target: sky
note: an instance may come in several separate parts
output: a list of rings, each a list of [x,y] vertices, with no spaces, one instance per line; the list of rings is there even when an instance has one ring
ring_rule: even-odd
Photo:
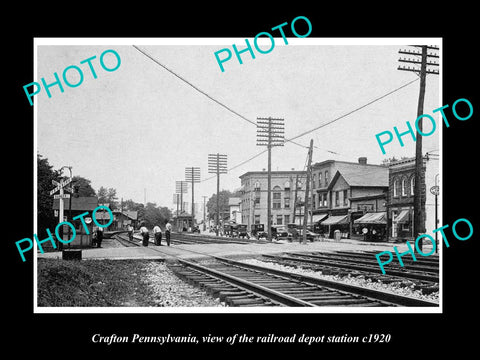
[[[66,66],[75,65],[83,70],[84,80],[77,88],[64,85],[63,94],[56,85],[50,88],[51,98],[42,90],[35,98],[36,151],[48,160],[55,169],[71,165],[73,174],[88,178],[96,191],[102,186],[116,189],[118,198],[129,199],[142,203],[146,201],[173,208],[174,181],[185,180],[185,167],[200,167],[201,182],[195,185],[195,202],[203,202],[202,196],[210,196],[216,192],[216,176],[208,173],[207,160],[210,153],[227,154],[229,169],[253,157],[265,149],[256,145],[256,126],[221,106],[131,46],[136,46],[175,73],[222,104],[255,123],[257,117],[272,117],[285,119],[285,137],[289,139],[336,119],[419,77],[414,72],[398,71],[398,50],[413,42],[406,39],[345,39],[289,38],[286,46],[281,38],[275,38],[275,46],[269,54],[255,53],[255,60],[247,52],[242,54],[243,65],[234,57],[224,64],[225,72],[220,71],[213,52],[236,45],[240,50],[246,46],[243,38],[225,39],[74,39],[36,39],[36,82],[44,78],[47,84],[54,81],[54,71],[61,77]],[[272,170],[304,170],[310,138],[314,143],[312,163],[331,159],[356,162],[359,157],[368,157],[368,164],[379,164],[387,157],[415,156],[415,144],[409,135],[404,137],[404,148],[397,140],[385,146],[386,154],[382,153],[374,135],[397,126],[400,131],[407,131],[406,120],[415,125],[420,81],[415,82],[326,126],[296,139],[303,147],[288,142],[272,150]],[[265,153],[221,176],[220,188],[233,191],[241,186],[239,176],[249,171],[258,171],[268,167]],[[439,113],[432,115],[432,110],[441,106],[441,76],[427,75],[424,112],[433,116],[441,124]],[[99,63],[100,54],[109,49],[115,50],[122,60],[118,70],[106,72]],[[433,151],[438,154],[442,125],[432,135],[423,138],[423,153]],[[87,64],[79,63],[95,55],[92,63],[98,78],[93,78]],[[108,52],[104,58],[107,67],[114,67],[117,59]],[[78,82],[75,70],[67,72],[70,83]],[[432,128],[425,122],[424,132]]]

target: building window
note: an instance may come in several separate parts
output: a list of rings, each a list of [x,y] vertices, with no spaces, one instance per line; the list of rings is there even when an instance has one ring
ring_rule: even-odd
[[[402,179],[402,196],[407,196],[408,188],[407,189],[408,184],[407,186],[407,181],[405,177],[403,178]]]
[[[393,195],[394,197],[398,197],[400,192],[400,183],[398,179],[396,177],[393,182]]]
[[[284,215],[284,221],[285,225],[289,224],[290,222],[290,215]]]
[[[326,170],[325,173],[325,187],[327,187],[329,182],[328,174],[328,170]]]
[[[284,197],[284,207],[286,208],[290,208],[290,198],[286,197],[285,199]]]
[[[283,217],[282,215],[277,215],[276,220],[276,224],[278,225],[282,225]]]
[[[415,180],[415,176],[413,175],[410,180],[410,195],[413,196],[414,196]]]
[[[257,180],[254,185],[254,191],[259,192],[260,192],[260,184]]]
[[[322,174],[320,171],[318,174],[318,187],[320,188],[323,186],[321,185],[322,179]]]
[[[348,206],[348,194],[347,196],[348,190],[344,190],[343,193],[343,204],[344,206]]]
[[[290,190],[290,181],[287,180],[284,185],[284,190],[287,192],[291,191]]]
[[[337,190],[335,193],[335,206],[339,206],[339,193]]]
[[[272,205],[273,209],[280,209],[281,207],[281,189],[279,186],[275,186],[273,189],[273,198]]]
[[[260,224],[260,215],[255,215],[254,218],[254,223],[256,224]]]
[[[316,174],[312,174],[312,188],[315,189],[316,187]]]

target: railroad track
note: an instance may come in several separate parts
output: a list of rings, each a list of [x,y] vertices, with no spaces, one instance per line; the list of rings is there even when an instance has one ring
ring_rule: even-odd
[[[267,261],[283,265],[308,269],[314,271],[320,271],[324,274],[330,275],[351,276],[360,276],[385,283],[390,283],[395,282],[402,286],[409,286],[413,285],[414,289],[421,290],[423,294],[429,294],[439,290],[439,284],[438,267],[435,272],[425,272],[424,267],[419,271],[413,267],[403,268],[387,269],[385,275],[382,274],[377,263],[363,257],[364,253],[349,253],[340,255],[336,253],[285,253],[281,255],[262,255],[266,262]]]
[[[181,259],[177,262],[168,265],[179,277],[204,289],[230,306],[279,306],[302,307],[336,306],[378,307],[395,306],[430,307],[439,305],[432,302],[346,284],[300,275],[256,265],[248,264],[220,257],[213,257],[208,263],[201,264]]]
[[[230,238],[217,237],[205,235],[195,235],[179,233],[171,233],[171,244],[241,244],[264,243],[270,243],[269,241],[263,240],[252,239]],[[129,241],[128,234],[122,233],[124,234],[115,234],[114,237],[118,240],[125,246],[141,246],[141,242],[142,238],[139,234],[134,234],[134,241]],[[154,242],[154,237],[151,233],[149,237],[149,242],[153,244]],[[165,235],[163,233],[162,240],[162,245],[166,245]]]

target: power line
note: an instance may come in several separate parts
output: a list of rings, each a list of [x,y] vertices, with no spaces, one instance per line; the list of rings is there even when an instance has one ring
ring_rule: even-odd
[[[344,118],[382,99],[402,89],[419,80],[419,78],[417,78],[404,84],[372,100],[367,103],[360,106],[342,115],[312,129],[304,132],[300,134],[289,139],[285,139],[285,142],[289,142],[296,143],[291,140],[299,138],[335,122]],[[250,161],[266,152],[265,150],[257,154],[252,157],[229,169],[229,171],[234,169]],[[212,179],[213,177],[202,180],[205,181]],[[332,153],[339,154],[332,151],[328,151]],[[300,146],[307,148],[301,144]]]
[[[355,108],[355,109],[336,118],[323,124],[312,129],[304,132],[298,135],[293,137],[290,139],[285,139],[285,141],[290,141],[298,138],[324,127],[337,121],[362,109],[392,94],[413,83],[414,82],[418,81],[419,79],[417,78],[381,96],[359,107]]]
[[[289,139],[285,139],[285,142],[289,142],[307,149],[308,147],[292,141],[299,138],[324,127],[335,122],[360,110],[386,97],[419,80],[419,77],[375,99],[340,116],[314,128]],[[219,105],[253,125],[257,126],[257,124],[214,98],[173,71],[164,65],[144,51],[134,45],[132,45],[135,49],[172,74],[205,96]],[[266,152],[267,150],[261,152],[235,166],[227,170],[230,171],[250,161]],[[202,183],[215,177],[211,177],[203,180]],[[338,154],[338,153],[328,150],[324,150],[331,153]]]
[[[185,79],[181,76],[177,74],[173,71],[145,52],[136,46],[132,45],[133,47],[153,61],[178,78],[208,98],[229,111],[238,116],[244,120],[256,126],[256,123],[250,120],[214,98],[202,90]]]

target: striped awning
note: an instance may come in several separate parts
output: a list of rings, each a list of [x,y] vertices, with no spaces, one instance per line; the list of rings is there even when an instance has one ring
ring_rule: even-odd
[[[399,223],[405,223],[409,222],[409,211],[408,209],[406,210],[402,210],[399,215],[395,218],[394,217],[394,222]]]
[[[312,217],[312,222],[314,223],[324,220],[328,215],[329,214],[314,214]]]
[[[348,215],[341,215],[339,216],[331,216],[325,220],[321,222],[321,225],[329,225],[344,224],[348,224]]]
[[[368,213],[364,215],[360,218],[354,221],[354,224],[380,224],[384,225],[387,223],[386,216],[386,212],[377,212],[375,213]]]

